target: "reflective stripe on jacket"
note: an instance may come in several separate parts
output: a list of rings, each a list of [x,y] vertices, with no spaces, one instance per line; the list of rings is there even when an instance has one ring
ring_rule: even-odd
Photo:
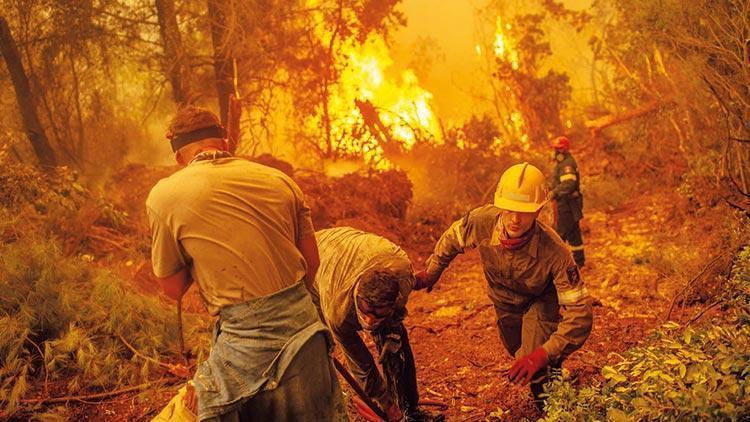
[[[550,181],[550,185],[552,189],[552,197],[557,202],[558,214],[563,216],[558,218],[569,218],[565,215],[570,215],[574,221],[580,220],[583,215],[583,198],[580,189],[580,174],[578,170],[576,161],[570,153],[557,153],[561,159],[556,160],[556,164]]]

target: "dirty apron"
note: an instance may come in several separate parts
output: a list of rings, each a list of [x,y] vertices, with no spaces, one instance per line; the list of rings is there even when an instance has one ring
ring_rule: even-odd
[[[240,304],[223,307],[214,329],[213,345],[207,360],[199,365],[193,380],[198,404],[198,420],[212,419],[239,410],[245,402],[260,393],[276,389],[294,358],[320,361],[321,356],[305,356],[297,353],[317,334],[326,335],[326,327],[320,322],[317,312],[303,283],[299,283],[273,294],[253,299]],[[299,414],[311,414],[303,407],[313,405],[315,401],[308,397],[293,405],[300,407]],[[327,353],[324,361],[328,364]],[[333,397],[340,402],[341,397]]]

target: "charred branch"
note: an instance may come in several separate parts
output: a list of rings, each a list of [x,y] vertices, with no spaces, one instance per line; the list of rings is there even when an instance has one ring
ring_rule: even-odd
[[[663,99],[658,99],[652,100],[636,108],[621,113],[611,114],[592,120],[586,121],[584,124],[586,128],[590,129],[593,133],[595,135],[602,130],[608,127],[629,121],[659,110],[668,105],[673,103],[673,99],[669,98]]]

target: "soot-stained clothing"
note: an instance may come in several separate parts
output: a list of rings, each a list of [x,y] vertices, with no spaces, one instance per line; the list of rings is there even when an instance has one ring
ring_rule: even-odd
[[[166,278],[185,268],[195,281],[210,314],[217,317],[212,347],[208,359],[198,365],[194,379],[198,419],[202,421],[221,421],[244,420],[249,413],[259,420],[347,420],[340,389],[328,357],[327,330],[320,320],[303,280],[307,270],[306,262],[298,247],[301,240],[315,236],[309,210],[298,187],[289,177],[274,169],[239,158],[225,157],[193,162],[160,182],[152,189],[146,204],[152,235],[152,259],[155,275]]]
[[[373,335],[379,350],[383,347],[383,339],[399,337],[397,347],[404,351],[411,374],[405,378],[415,378],[411,352],[402,322],[406,314],[406,303],[414,285],[412,264],[407,255],[402,249],[385,238],[349,227],[339,227],[317,231],[317,237],[320,254],[320,265],[316,279],[316,287],[322,315],[334,338],[344,352],[350,369],[368,395],[384,408],[389,406],[393,398],[378,370],[375,361],[358,332],[364,330],[358,319],[355,304],[355,290],[362,274],[371,269],[387,269],[395,273],[399,281],[399,293],[393,314]],[[408,396],[416,397],[416,380],[410,380]],[[416,407],[415,398],[413,403],[408,405]]]

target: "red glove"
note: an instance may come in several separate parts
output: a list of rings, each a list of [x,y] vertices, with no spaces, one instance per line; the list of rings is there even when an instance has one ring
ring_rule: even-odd
[[[541,346],[530,353],[516,360],[508,372],[511,382],[519,382],[523,384],[528,384],[536,373],[547,365],[549,359],[547,353]]]
[[[427,289],[427,292],[431,292],[433,287],[437,280],[430,280],[430,278],[427,274],[425,270],[422,270],[414,274],[415,278],[415,282],[414,289],[417,290]]]

